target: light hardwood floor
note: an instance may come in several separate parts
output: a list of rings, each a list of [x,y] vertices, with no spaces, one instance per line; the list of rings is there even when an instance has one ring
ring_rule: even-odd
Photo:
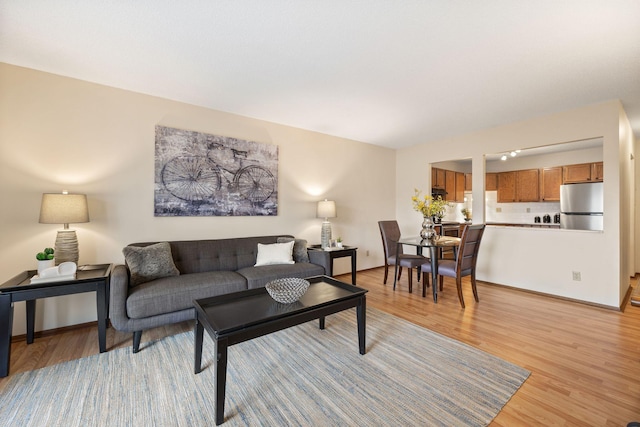
[[[532,374],[494,420],[491,426],[625,426],[632,421],[640,421],[640,307],[626,306],[624,312],[610,310],[482,283],[478,287],[480,302],[475,304],[467,281],[464,293],[467,309],[460,308],[453,281],[445,279],[445,290],[440,295],[438,304],[434,304],[430,294],[424,299],[415,283],[413,294],[408,293],[405,271],[396,291],[392,290],[392,283],[382,284],[383,268],[358,272],[358,285],[369,290],[367,304],[483,350],[530,370]],[[98,353],[97,325],[39,337],[28,347],[23,340],[12,343],[11,374],[38,368]],[[143,333],[143,342],[164,336],[192,329],[190,321],[180,324],[156,329]],[[109,328],[107,342],[109,350],[131,346],[131,335],[117,332]],[[11,377],[0,379],[0,392]],[[350,275],[344,275],[337,278],[350,282]]]

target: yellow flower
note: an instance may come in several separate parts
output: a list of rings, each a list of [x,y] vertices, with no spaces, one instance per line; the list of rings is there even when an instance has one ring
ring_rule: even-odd
[[[424,195],[423,200],[420,200],[421,191],[417,189],[414,189],[414,194],[411,198],[414,210],[419,212],[426,217],[432,217],[434,216],[443,217],[447,206],[452,206],[438,195],[435,199],[430,195]]]

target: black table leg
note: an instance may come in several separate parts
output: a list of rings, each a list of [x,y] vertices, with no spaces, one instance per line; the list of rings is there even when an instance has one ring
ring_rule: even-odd
[[[433,298],[435,303],[437,303],[437,297],[438,299],[437,291],[438,285],[437,281],[438,275],[438,248],[434,246],[430,246],[431,264],[432,276]]]
[[[34,339],[35,318],[36,306],[36,300],[25,300],[26,308],[26,316],[27,326],[26,324],[27,329],[26,340],[27,344],[33,343]]]
[[[319,329],[324,330],[325,328],[325,317],[320,317],[319,320]]]
[[[12,331],[13,311],[13,306],[10,295],[0,294],[0,377],[5,377],[9,375],[10,359],[10,351]]]
[[[216,425],[221,425],[224,421],[224,409],[226,386],[227,357],[228,347],[228,342],[226,338],[225,339],[215,340],[215,351],[217,355],[215,366],[216,388],[216,396],[215,411]]]
[[[106,339],[107,317],[107,305],[106,282],[103,281],[97,285],[96,290],[96,301],[97,309],[98,327],[99,349],[100,353],[106,352]]]
[[[360,303],[356,307],[357,320],[358,330],[359,352],[363,356],[366,352],[366,297],[363,296],[360,300]]]
[[[355,287],[356,283],[356,278],[357,258],[356,260],[357,255],[355,249],[351,257],[352,282],[352,283]]]
[[[203,326],[200,322],[196,316],[194,335],[195,341],[194,373],[197,374],[201,372],[202,347],[203,345],[203,334],[204,330]]]

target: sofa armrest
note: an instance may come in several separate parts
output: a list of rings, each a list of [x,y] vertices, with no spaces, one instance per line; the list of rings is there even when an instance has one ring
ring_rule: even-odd
[[[330,258],[325,251],[311,250],[307,250],[310,262],[322,266],[324,269],[325,275],[328,275],[330,270]]]
[[[110,299],[109,316],[113,327],[117,330],[131,332],[127,330],[128,318],[126,307],[126,303],[129,293],[129,275],[128,268],[124,265],[115,265],[112,271],[110,281]]]

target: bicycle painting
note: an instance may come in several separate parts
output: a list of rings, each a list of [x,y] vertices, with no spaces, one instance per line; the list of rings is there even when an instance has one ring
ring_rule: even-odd
[[[277,146],[232,138],[160,126],[156,126],[155,156],[155,216],[220,216],[277,215],[277,177],[278,155]]]

